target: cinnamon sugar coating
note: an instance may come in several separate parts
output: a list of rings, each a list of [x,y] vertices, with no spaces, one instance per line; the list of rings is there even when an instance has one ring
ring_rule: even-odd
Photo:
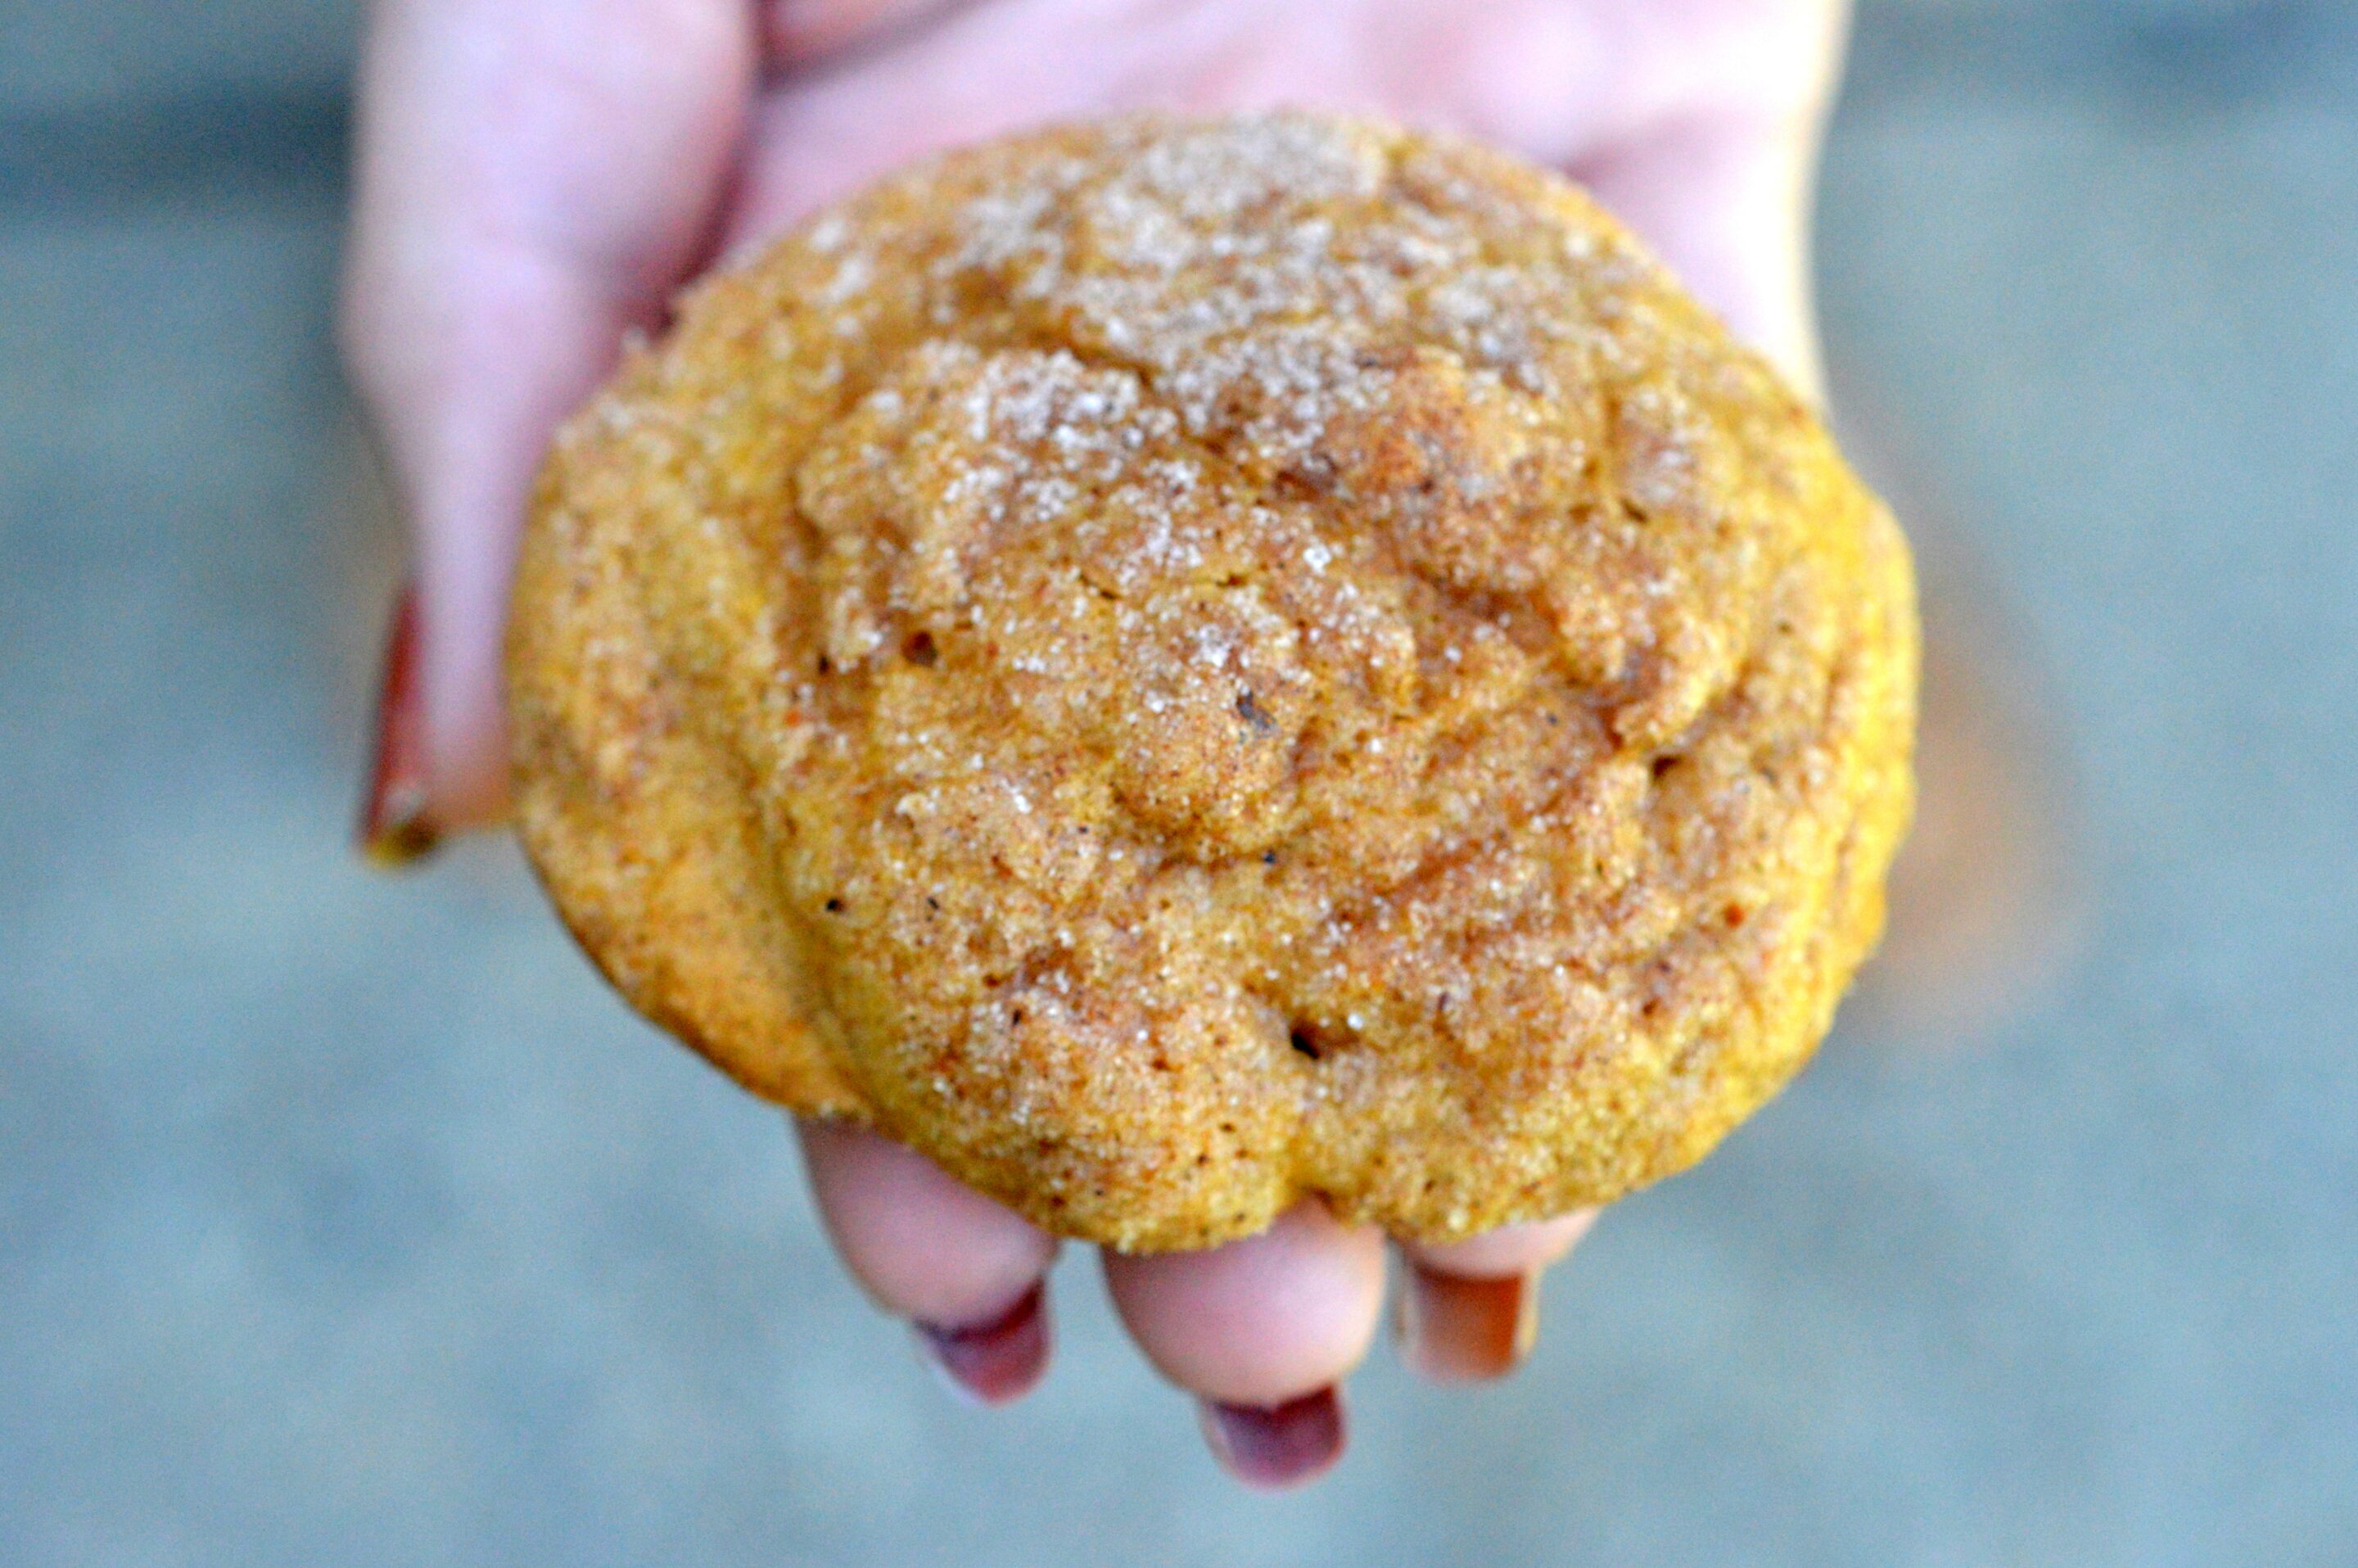
[[[1909,809],[1916,629],[1904,543],[1801,402],[1575,189],[1490,150],[1370,124],[1282,115],[1191,123],[1137,120],[1046,131],[930,161],[807,222],[753,265],[705,283],[556,444],[522,558],[508,656],[522,833],[567,923],[626,997],[754,1091],[801,1112],[868,1121],[1052,1230],[1135,1250],[1200,1247],[1256,1231],[1305,1191],[1403,1236],[1442,1240],[1607,1199],[1694,1162],[1797,1069],[1881,926],[1883,877]]]

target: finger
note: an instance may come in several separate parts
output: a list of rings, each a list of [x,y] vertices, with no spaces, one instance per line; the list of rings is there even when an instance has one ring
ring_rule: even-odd
[[[1399,1245],[1403,1257],[1412,1264],[1432,1271],[1466,1279],[1493,1279],[1515,1277],[1543,1270],[1564,1257],[1593,1225],[1599,1210],[1589,1207],[1545,1220],[1504,1226],[1461,1241],[1437,1244],[1402,1240]]]
[[[1400,1248],[1409,1266],[1393,1326],[1405,1362],[1422,1377],[1446,1383],[1488,1380],[1511,1373],[1529,1354],[1537,1332],[1540,1279],[1544,1271],[1563,1257],[1594,1223],[1596,1211],[1589,1208],[1546,1221],[1505,1227],[1462,1242],[1436,1245],[1403,1241]]]
[[[406,830],[417,838],[495,817],[505,796],[500,647],[508,582],[527,492],[551,431],[608,371],[626,329],[652,325],[704,247],[730,171],[752,88],[753,29],[738,0],[393,0],[377,9],[362,69],[356,133],[356,193],[340,328],[352,380],[373,417],[415,538],[414,797]]]
[[[853,1277],[884,1312],[914,1322],[922,1349],[958,1389],[987,1404],[1001,1403],[1022,1396],[1038,1382],[1049,1360],[1050,1340],[1043,1276],[1055,1255],[1056,1241],[1006,1208],[957,1182],[920,1154],[868,1130],[827,1122],[797,1122],[810,1184],[824,1224]]]
[[[1104,1257],[1107,1283],[1117,1311],[1147,1357],[1165,1377],[1204,1400],[1206,1432],[1216,1453],[1239,1477],[1260,1485],[1290,1485],[1322,1471],[1339,1456],[1343,1441],[1341,1409],[1332,1387],[1365,1356],[1380,1310],[1383,1278],[1382,1238],[1372,1227],[1342,1226],[1314,1198],[1295,1206],[1260,1235],[1204,1252]]]

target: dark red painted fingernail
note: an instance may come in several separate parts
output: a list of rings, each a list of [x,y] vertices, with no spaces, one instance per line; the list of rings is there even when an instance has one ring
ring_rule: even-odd
[[[395,868],[416,860],[436,847],[438,837],[427,814],[428,794],[423,708],[417,683],[418,621],[415,584],[406,585],[396,601],[386,649],[369,784],[358,831],[359,847],[366,859],[380,868]]]
[[[1216,1458],[1237,1480],[1255,1488],[1273,1490],[1300,1486],[1327,1472],[1340,1457],[1346,1445],[1346,1423],[1339,1391],[1333,1385],[1271,1408],[1202,1401],[1198,1412],[1206,1439]]]
[[[921,1322],[914,1325],[921,1348],[957,1391],[989,1407],[1008,1403],[1029,1392],[1042,1379],[1050,1358],[1051,1338],[1045,1305],[1044,1283],[1036,1283],[1007,1311],[986,1324],[951,1329]]]
[[[1413,1371],[1433,1382],[1487,1381],[1511,1373],[1527,1357],[1537,1335],[1538,1274],[1483,1279],[1463,1278],[1412,1266],[1401,1298],[1396,1326],[1402,1355]]]

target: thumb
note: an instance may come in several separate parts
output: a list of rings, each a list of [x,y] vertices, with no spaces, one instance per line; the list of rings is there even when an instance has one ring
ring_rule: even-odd
[[[443,833],[497,820],[506,795],[501,649],[510,575],[532,480],[554,428],[607,373],[624,331],[658,325],[666,298],[698,262],[728,182],[752,83],[754,48],[747,9],[732,0],[389,0],[375,14],[361,74],[354,212],[339,327],[348,369],[380,442],[413,539],[413,579],[395,629],[363,844],[379,860],[404,860]]]
[[[1736,334],[1757,348],[1805,395],[1822,401],[1823,383],[1809,267],[1809,225],[1819,146],[1819,125],[1814,113],[1771,118],[1739,114],[1680,121],[1583,160],[1572,171],[1599,200],[1641,236],[1699,299],[1717,312]]]
[[[1702,302],[1716,311],[1736,335],[1755,346],[1805,395],[1823,402],[1823,391],[1810,269],[1810,227],[1825,123],[1841,73],[1849,21],[1849,0],[1774,0],[1770,4],[1714,7],[1626,7],[1657,73],[1650,91],[1639,89],[1614,134],[1595,138],[1569,170],[1640,235]]]

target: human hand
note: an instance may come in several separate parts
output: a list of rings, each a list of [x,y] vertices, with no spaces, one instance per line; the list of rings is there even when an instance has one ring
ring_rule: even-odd
[[[416,540],[415,592],[399,617],[367,837],[381,853],[498,817],[506,788],[499,657],[510,570],[531,481],[554,427],[603,379],[626,332],[658,330],[674,291],[707,264],[750,252],[799,216],[916,155],[1042,121],[1142,106],[1195,112],[1293,103],[1353,110],[1472,135],[1571,172],[1648,239],[1696,292],[1807,387],[1816,384],[1806,297],[1804,212],[1842,18],[1833,0],[388,0],[378,8],[362,81],[356,210],[342,325],[353,380],[375,421]],[[1264,1484],[1306,1478],[1340,1453],[1340,1411],[1332,1390],[1372,1339],[1382,1295],[1383,1238],[1337,1222],[1312,1201],[1259,1237],[1206,1252],[1104,1260],[1114,1305],[1150,1361],[1205,1401],[1206,1437],[1232,1472]],[[1048,1346],[1041,1285],[1055,1240],[907,1151],[867,1132],[811,1124],[802,1139],[820,1212],[853,1274],[884,1309],[913,1320],[945,1371],[986,1400],[1020,1395],[1044,1369]],[[1442,1248],[1408,1247],[1402,1323],[1411,1364],[1443,1379],[1510,1370],[1530,1341],[1538,1273],[1570,1248],[1590,1218],[1578,1214]]]

